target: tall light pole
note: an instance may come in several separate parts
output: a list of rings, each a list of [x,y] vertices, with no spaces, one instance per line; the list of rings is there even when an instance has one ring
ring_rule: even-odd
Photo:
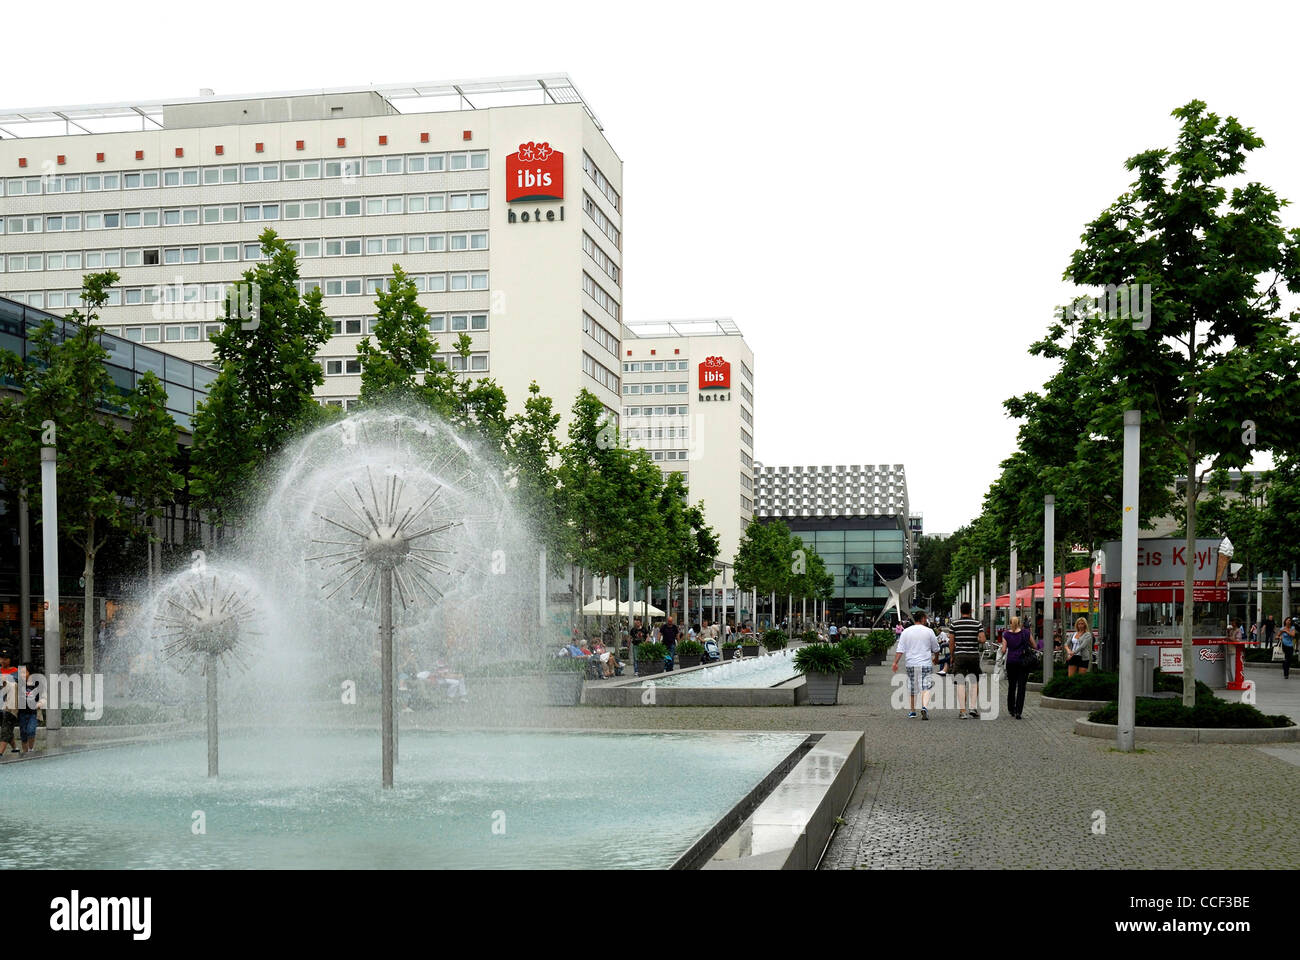
[[[1012,542],[1010,552],[1009,581],[1009,593],[1008,626],[1011,617],[1018,616],[1018,553],[1016,545]]]
[[[1054,602],[1055,598],[1054,577],[1054,543],[1055,539],[1054,520],[1054,495],[1046,494],[1044,500],[1044,584],[1043,679],[1044,685],[1052,679],[1054,647]]]
[[[1135,744],[1135,666],[1136,644],[1140,442],[1141,411],[1129,410],[1124,413],[1123,466],[1123,498],[1121,562],[1119,685],[1117,728],[1117,749],[1131,753]],[[1185,663],[1184,670],[1195,670],[1195,664]]]
[[[46,678],[51,682],[51,690],[57,690],[61,667],[58,570],[57,462],[56,429],[53,420],[43,421],[41,460],[44,617],[44,661]],[[46,725],[50,747],[59,745],[61,737],[61,712],[56,696],[48,700],[54,706],[46,711]]]
[[[988,636],[991,641],[996,627],[996,604],[997,588],[996,565],[991,562],[990,567],[989,608],[989,624]]]

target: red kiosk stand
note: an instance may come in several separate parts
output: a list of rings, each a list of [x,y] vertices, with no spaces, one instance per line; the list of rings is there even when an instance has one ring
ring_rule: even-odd
[[[1224,645],[1226,685],[1226,689],[1240,691],[1248,689],[1252,684],[1246,679],[1244,671],[1244,653],[1245,641],[1225,640]]]

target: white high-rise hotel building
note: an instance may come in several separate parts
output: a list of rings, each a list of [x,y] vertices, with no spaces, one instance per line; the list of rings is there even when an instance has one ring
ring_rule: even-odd
[[[316,394],[322,402],[347,405],[361,390],[356,347],[369,326],[376,292],[398,262],[416,282],[444,358],[456,369],[463,362],[449,352],[461,331],[473,338],[467,374],[494,378],[518,410],[533,379],[565,416],[580,387],[595,393],[616,419],[621,407],[622,267],[622,165],[595,116],[566,75],[499,80],[0,111],[0,294],[61,314],[76,305],[83,274],[112,268],[122,276],[99,322],[128,339],[201,363],[212,359],[209,338],[227,286],[261,256],[257,236],[270,226],[299,254],[303,290],[319,286],[336,334],[319,353],[326,379]]]

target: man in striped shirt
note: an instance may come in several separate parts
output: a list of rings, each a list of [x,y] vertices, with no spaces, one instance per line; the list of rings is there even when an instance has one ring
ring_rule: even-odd
[[[971,616],[971,603],[963,602],[960,608],[961,616],[951,623],[953,642],[953,665],[950,672],[955,677],[959,719],[978,718],[979,714],[976,708],[980,672],[980,653],[986,638],[982,623]],[[969,691],[970,708],[967,712],[968,685],[973,681],[975,687]]]

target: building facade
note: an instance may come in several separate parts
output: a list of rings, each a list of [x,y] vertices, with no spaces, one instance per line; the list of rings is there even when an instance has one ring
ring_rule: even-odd
[[[621,405],[619,344],[622,333],[622,165],[596,117],[565,75],[451,84],[430,84],[76,107],[0,110],[0,237],[0,294],[58,314],[76,306],[83,273],[112,269],[122,276],[99,322],[125,340],[195,362],[208,362],[227,287],[262,256],[257,237],[270,226],[299,256],[300,290],[321,289],[335,335],[318,353],[326,378],[316,395],[322,403],[349,406],[361,392],[357,344],[370,331],[375,296],[398,262],[415,282],[444,362],[471,377],[492,377],[518,411],[534,379],[567,421],[571,402],[584,387],[600,398],[616,422]],[[467,359],[452,352],[461,333],[472,341]]]
[[[646,449],[665,472],[684,473],[691,502],[704,501],[707,522],[715,529],[720,545],[719,560],[731,564],[754,510],[754,355],[736,324],[728,319],[638,323],[625,326],[622,348],[622,441],[628,446]]]
[[[890,594],[884,583],[906,575],[913,576],[915,561],[904,465],[773,466],[756,464],[756,514],[764,522],[782,521],[822,557],[835,580],[833,597],[826,606],[831,620],[854,625],[870,625],[883,610]]]

